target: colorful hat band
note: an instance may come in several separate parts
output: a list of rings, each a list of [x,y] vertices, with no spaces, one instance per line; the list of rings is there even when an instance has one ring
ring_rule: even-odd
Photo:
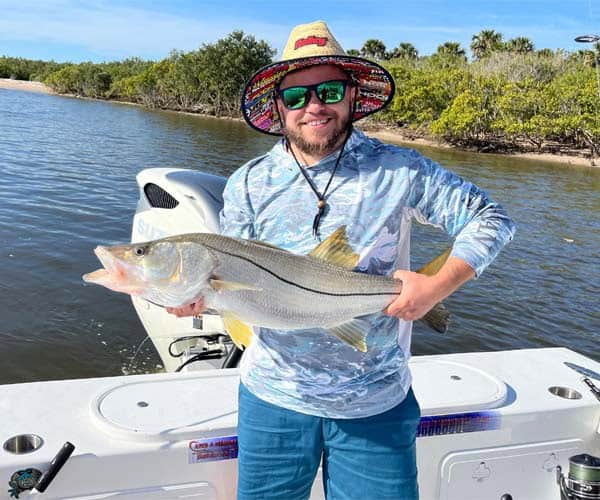
[[[352,75],[358,86],[358,90],[352,120],[356,121],[385,107],[391,100],[395,91],[393,79],[387,70],[377,64],[362,58],[337,55],[323,55],[277,62],[267,66],[258,71],[250,80],[245,89],[242,96],[241,108],[243,116],[250,126],[261,132],[273,135],[282,135],[279,117],[273,99],[275,88],[288,73],[313,66],[324,65],[335,65]]]

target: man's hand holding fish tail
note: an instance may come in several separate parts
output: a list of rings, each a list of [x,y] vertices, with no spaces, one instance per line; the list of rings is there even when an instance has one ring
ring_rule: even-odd
[[[474,269],[463,260],[455,257],[450,257],[437,273],[431,276],[406,270],[399,270],[394,272],[393,277],[403,283],[400,295],[384,310],[386,314],[397,317],[406,321],[413,321],[423,318],[434,306],[442,301],[464,284],[475,276]]]

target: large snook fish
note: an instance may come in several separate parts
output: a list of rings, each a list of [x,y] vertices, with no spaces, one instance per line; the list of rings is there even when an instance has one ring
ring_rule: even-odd
[[[177,235],[149,242],[107,247],[99,245],[94,251],[105,268],[82,276],[85,281],[99,284],[113,290],[139,296],[157,305],[175,307],[193,303],[203,296],[206,307],[217,311],[222,317],[227,330],[236,346],[248,345],[252,338],[251,325],[288,330],[320,327],[363,352],[367,351],[365,334],[368,324],[357,317],[381,311],[401,293],[402,283],[390,277],[353,272],[359,258],[348,245],[345,227],[341,227],[306,256],[297,255],[265,243],[206,233]],[[438,331],[446,331],[448,314],[441,306],[428,313]],[[419,272],[434,274],[447,258],[448,250]]]

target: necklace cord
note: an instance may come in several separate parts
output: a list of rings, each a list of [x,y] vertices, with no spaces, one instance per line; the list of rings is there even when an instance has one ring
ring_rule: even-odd
[[[325,212],[327,206],[326,197],[329,188],[335,175],[344,151],[345,146],[352,132],[352,125],[349,125],[346,136],[342,144],[340,151],[333,169],[325,188],[321,194],[314,182],[310,177],[305,167],[302,166],[298,160],[292,148],[288,137],[286,136],[285,138],[288,148],[306,181],[317,198],[317,208],[318,210],[313,221],[312,232],[313,237],[318,238],[321,219]]]

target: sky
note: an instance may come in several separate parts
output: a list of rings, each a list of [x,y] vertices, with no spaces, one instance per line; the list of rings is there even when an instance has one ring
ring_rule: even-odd
[[[269,43],[280,55],[293,25],[320,20],[326,21],[334,35],[345,49],[360,49],[366,40],[372,38],[382,40],[389,51],[402,42],[411,42],[423,56],[435,52],[437,46],[447,41],[459,42],[467,50],[473,35],[484,29],[493,29],[502,33],[505,40],[519,36],[526,36],[532,40],[537,50],[543,48],[575,50],[592,46],[574,43],[573,37],[584,34],[600,34],[600,0],[397,0],[393,1],[353,0],[277,0],[162,0],[152,1],[130,0],[0,0],[0,55],[61,62],[112,61],[135,57],[157,61],[167,56],[171,50],[189,51],[197,49],[204,43],[212,43],[238,29]]]

